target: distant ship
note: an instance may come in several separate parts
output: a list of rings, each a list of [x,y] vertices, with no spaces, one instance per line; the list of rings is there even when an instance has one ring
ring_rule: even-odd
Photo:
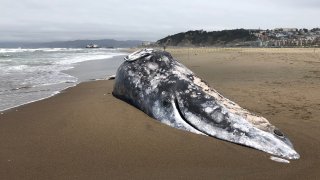
[[[96,44],[89,44],[85,47],[88,48],[98,48],[100,47]]]

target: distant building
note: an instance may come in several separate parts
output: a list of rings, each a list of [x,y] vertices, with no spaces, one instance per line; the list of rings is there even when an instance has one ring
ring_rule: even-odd
[[[146,41],[144,42],[142,42],[142,46],[150,46],[154,43]]]
[[[296,31],[299,29],[295,28],[278,28],[274,29],[274,31],[285,32],[289,32]]]
[[[86,48],[98,48],[100,47],[96,44],[90,44],[86,45]]]

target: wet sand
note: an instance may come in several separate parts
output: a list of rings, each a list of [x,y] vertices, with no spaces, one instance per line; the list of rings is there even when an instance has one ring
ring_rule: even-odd
[[[51,98],[6,111],[0,115],[0,179],[316,179],[320,178],[320,130],[320,50],[306,49],[168,49],[173,55],[222,94],[247,109],[265,117],[284,132],[290,139],[301,156],[300,160],[293,160],[288,164],[279,163],[269,160],[270,155],[260,151],[212,138],[178,130],[159,123],[137,109],[128,104],[113,97],[112,92],[113,81],[102,81],[86,82],[65,91]]]

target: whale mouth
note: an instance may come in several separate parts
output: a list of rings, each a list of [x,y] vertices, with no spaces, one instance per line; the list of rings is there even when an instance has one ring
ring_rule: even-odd
[[[174,99],[174,104],[180,116],[185,123],[186,121],[186,123],[197,131],[198,131],[208,136],[214,137],[198,128],[193,124],[189,121],[187,119],[183,114],[178,102],[177,98]]]

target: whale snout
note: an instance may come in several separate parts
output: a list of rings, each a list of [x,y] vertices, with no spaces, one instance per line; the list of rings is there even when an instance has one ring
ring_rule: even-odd
[[[280,129],[275,128],[273,131],[273,133],[275,137],[276,138],[277,138],[281,141],[288,146],[288,149],[292,149],[285,152],[282,152],[280,153],[285,155],[283,156],[289,159],[299,159],[300,157],[300,156],[295,150],[293,146],[293,144],[286,135],[279,130]],[[279,151],[281,151],[280,149]]]

